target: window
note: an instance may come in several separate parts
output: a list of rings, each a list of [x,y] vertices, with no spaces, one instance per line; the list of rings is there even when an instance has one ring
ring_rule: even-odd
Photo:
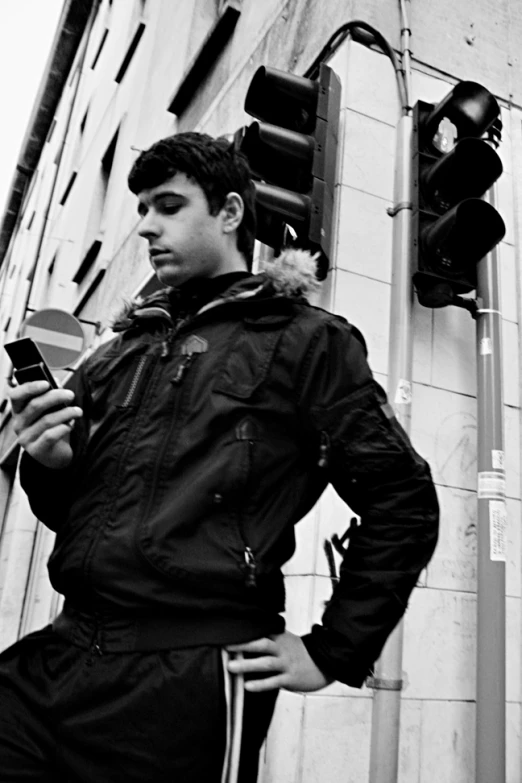
[[[94,58],[91,65],[91,69],[94,70],[99,59],[105,43],[109,32],[109,28],[105,28],[98,48]]]
[[[60,205],[64,205],[66,202],[74,183],[77,176],[77,171],[73,171],[61,199],[59,203]]]
[[[240,0],[228,0],[221,6],[221,14],[185,74],[176,92],[171,100],[168,110],[179,117],[184,112],[191,102],[195,93],[208,76],[232,36],[239,18],[241,4]]]
[[[48,267],[43,289],[41,301],[47,304],[51,287],[52,279],[56,265],[57,255],[57,252],[53,257],[51,262]]]
[[[96,290],[99,286],[105,274],[106,269],[100,269],[95,278],[76,307],[73,314],[78,317]]]
[[[145,24],[141,21],[138,26],[131,42],[116,76],[115,81],[120,84],[126,73],[138,46],[145,29]]]
[[[102,245],[103,218],[106,199],[117,146],[119,128],[114,135],[102,159],[92,198],[83,245],[83,255],[82,260],[72,279],[76,284],[81,284],[94,264],[100,253]]]
[[[85,129],[89,111],[89,107],[87,107],[79,126],[79,130],[74,143],[74,150],[71,159],[71,164],[75,172],[79,169],[83,151]]]
[[[56,118],[53,118],[47,136],[46,140],[47,144],[50,141],[56,126]]]
[[[72,281],[80,285],[97,258],[101,249],[102,243],[99,239],[95,239],[92,243],[82,261]]]

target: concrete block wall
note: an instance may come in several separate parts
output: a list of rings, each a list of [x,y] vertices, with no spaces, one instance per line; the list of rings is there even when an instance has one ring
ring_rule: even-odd
[[[475,324],[467,312],[454,308],[430,311],[415,302],[412,431],[413,445],[431,464],[442,508],[441,536],[437,551],[413,595],[406,617],[403,666],[405,685],[402,694],[399,783],[472,783],[474,777],[476,614],[476,390]],[[392,204],[398,103],[394,72],[387,58],[354,43],[344,45],[331,62],[343,82],[342,153],[337,194],[339,217],[335,271],[323,302],[359,327],[367,339],[370,364],[379,382],[386,387],[390,306],[392,220],[385,211]],[[521,662],[520,655],[521,602],[519,332],[519,253],[513,203],[513,156],[522,124],[503,108],[504,138],[500,152],[505,171],[498,185],[499,208],[508,228],[500,248],[503,324],[503,356],[509,540],[506,568],[507,634],[507,781],[517,783],[520,779]],[[266,746],[261,783],[309,783],[320,780],[340,780],[351,783],[367,780],[369,771],[372,691],[365,687],[359,691],[336,684],[315,695],[281,694]],[[350,513],[331,488],[297,528],[297,552],[286,568],[288,628],[300,633],[318,621],[331,589],[323,546],[324,539],[347,529]],[[437,103],[451,88],[451,83],[414,71],[413,98]]]

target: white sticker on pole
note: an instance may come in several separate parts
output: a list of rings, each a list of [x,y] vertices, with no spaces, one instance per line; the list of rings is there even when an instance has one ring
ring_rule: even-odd
[[[505,562],[507,545],[506,537],[507,525],[507,516],[506,503],[503,501],[490,501],[489,506],[490,540],[490,560]]]
[[[412,389],[411,382],[401,379],[399,381],[395,395],[394,402],[396,404],[402,404],[407,405],[411,404],[412,400]]]
[[[488,471],[478,472],[478,478],[477,493],[479,499],[504,500],[506,492],[506,482],[504,473]]]
[[[485,337],[480,340],[479,347],[479,351],[480,355],[488,355],[493,353],[492,345],[492,341],[490,337]]]
[[[492,467],[497,470],[504,470],[504,450],[492,450]]]

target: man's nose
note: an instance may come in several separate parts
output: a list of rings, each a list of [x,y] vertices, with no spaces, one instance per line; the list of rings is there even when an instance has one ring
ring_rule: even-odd
[[[142,218],[140,223],[138,227],[138,235],[146,239],[150,239],[158,236],[160,232],[160,228],[158,222],[150,212]]]

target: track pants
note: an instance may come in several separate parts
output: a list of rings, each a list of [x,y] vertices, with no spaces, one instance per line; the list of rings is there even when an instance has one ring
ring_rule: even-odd
[[[221,783],[227,737],[227,709],[221,648],[208,646],[150,652],[106,653],[102,655],[73,645],[59,636],[49,626],[24,638],[0,654],[0,783],[180,783]],[[272,691],[264,694],[245,693],[243,732],[239,778],[240,783],[256,783],[259,750],[268,729],[278,693]]]

